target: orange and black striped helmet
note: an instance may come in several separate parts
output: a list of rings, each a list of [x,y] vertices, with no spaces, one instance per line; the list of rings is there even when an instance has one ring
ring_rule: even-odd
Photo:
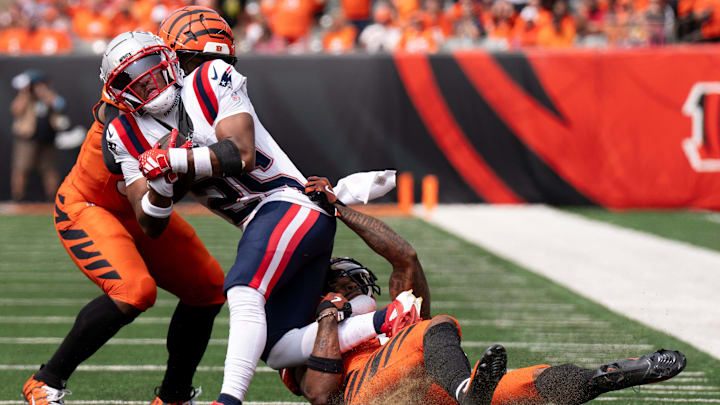
[[[158,35],[182,60],[182,56],[196,56],[200,55],[206,58],[220,58],[233,65],[236,61],[234,43],[234,36],[231,28],[223,18],[215,10],[201,6],[185,6],[171,13],[160,25]]]

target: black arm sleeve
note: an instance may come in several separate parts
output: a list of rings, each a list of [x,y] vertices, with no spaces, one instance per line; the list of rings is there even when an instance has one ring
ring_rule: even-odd
[[[235,176],[239,176],[243,174],[243,170],[244,164],[241,157],[240,152],[235,143],[228,139],[226,139],[209,146],[208,148],[213,151],[220,165],[221,175],[222,177]]]

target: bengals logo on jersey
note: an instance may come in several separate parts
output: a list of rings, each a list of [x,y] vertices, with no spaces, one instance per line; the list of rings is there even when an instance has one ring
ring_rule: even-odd
[[[693,169],[698,172],[720,172],[720,82],[698,82],[692,88],[682,108],[683,114],[691,118],[691,136],[682,140],[682,147]]]

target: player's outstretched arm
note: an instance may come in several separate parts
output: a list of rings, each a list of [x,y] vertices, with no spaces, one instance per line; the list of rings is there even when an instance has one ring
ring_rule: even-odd
[[[410,243],[399,235],[381,220],[365,214],[346,206],[337,199],[327,178],[310,176],[306,185],[306,193],[311,194],[319,192],[326,202],[333,205],[342,221],[365,241],[370,248],[390,262],[393,268],[389,282],[390,299],[394,300],[399,293],[408,290],[413,290],[414,295],[423,298],[421,313],[423,319],[430,319],[430,292],[424,272],[415,250]]]
[[[338,309],[331,307],[320,311],[317,318],[318,329],[312,353],[307,362],[307,367],[298,371],[297,378],[302,395],[312,404],[317,405],[332,404],[343,397],[340,391],[343,380],[343,362],[341,357],[338,333]]]
[[[394,299],[401,291],[412,290],[415,296],[423,298],[421,316],[425,319],[430,319],[430,292],[424,272],[415,250],[410,243],[399,235],[386,224],[378,219],[360,212],[349,207],[336,204],[341,220],[364,240],[370,248],[390,262],[393,268],[389,281],[390,300]]]

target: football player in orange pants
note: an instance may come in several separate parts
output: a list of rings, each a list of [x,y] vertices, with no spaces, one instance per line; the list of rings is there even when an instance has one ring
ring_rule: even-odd
[[[99,349],[125,325],[130,323],[141,313],[154,305],[158,286],[172,293],[180,299],[171,320],[167,337],[168,360],[165,375],[152,404],[192,404],[196,392],[192,386],[192,378],[207,346],[215,317],[225,300],[222,290],[224,274],[218,262],[210,255],[189,224],[175,213],[165,217],[146,214],[141,200],[146,193],[153,199],[154,190],[145,185],[147,179],[141,178],[129,185],[124,184],[122,173],[110,158],[107,167],[103,155],[109,155],[108,145],[104,140],[104,127],[125,107],[114,103],[104,96],[93,109],[94,122],[87,134],[75,165],[57,192],[54,220],[59,239],[78,268],[101,289],[103,294],[90,302],[80,311],[72,328],[54,354],[23,386],[25,401],[32,405],[64,404],[66,382],[77,367]]]
[[[669,379],[680,373],[686,365],[685,355],[677,351],[661,350],[633,359],[625,359],[605,364],[595,369],[587,369],[571,364],[555,366],[539,365],[513,370],[505,375],[506,353],[502,345],[494,345],[487,349],[472,371],[461,346],[461,330],[456,320],[449,316],[442,315],[407,326],[393,334],[392,338],[384,342],[376,338],[341,356],[337,342],[338,307],[341,303],[332,306],[326,305],[318,314],[318,330],[311,358],[306,367],[281,370],[283,381],[296,395],[303,395],[313,404],[337,403],[354,404],[403,403],[508,405],[513,404],[533,405],[546,404],[570,405],[585,403],[606,392]],[[308,190],[323,192],[342,220],[373,249],[394,265],[391,280],[414,280],[408,284],[420,291],[428,291],[423,270],[412,247],[382,222],[337,203],[326,178],[312,179]],[[350,299],[373,287],[375,278],[369,270],[353,260],[348,259],[341,265],[334,261],[326,289]]]

